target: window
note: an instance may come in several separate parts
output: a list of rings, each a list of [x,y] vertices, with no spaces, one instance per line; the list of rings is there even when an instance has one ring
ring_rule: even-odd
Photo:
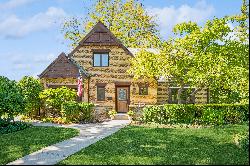
[[[93,58],[93,66],[96,67],[105,67],[109,66],[109,54],[107,53],[94,53]]]
[[[140,85],[139,88],[139,95],[148,95],[148,86],[144,85],[145,86]]]
[[[97,101],[105,101],[105,86],[97,86]]]
[[[184,87],[184,88],[181,94],[181,102],[182,104],[189,103],[194,103],[195,100],[195,96],[193,96],[191,97],[191,101],[187,101],[187,100],[189,96],[194,90],[195,89],[191,89],[188,87]],[[181,88],[178,87],[170,87],[169,90],[169,103],[176,104],[178,103],[178,97],[177,99],[178,94],[178,90]]]
[[[127,99],[127,90],[124,88],[125,89],[121,88],[120,88],[118,92],[118,100],[121,101],[126,101]]]

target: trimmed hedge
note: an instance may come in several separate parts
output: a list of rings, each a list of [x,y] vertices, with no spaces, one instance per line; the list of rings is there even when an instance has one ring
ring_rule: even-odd
[[[249,104],[206,104],[202,105],[190,104],[167,104],[165,105],[151,106],[147,106],[143,108],[143,112],[142,121],[146,123],[153,122],[163,124],[174,124],[178,123],[195,124],[193,123],[200,124],[211,124],[215,125],[230,124],[234,124],[243,122],[248,120],[249,116]]]
[[[66,118],[66,121],[74,122],[78,122],[82,121],[87,122],[91,121],[93,116],[92,113],[94,105],[95,104],[89,103],[78,103],[74,101],[69,101],[71,102],[66,102],[61,105],[61,114],[63,118]]]

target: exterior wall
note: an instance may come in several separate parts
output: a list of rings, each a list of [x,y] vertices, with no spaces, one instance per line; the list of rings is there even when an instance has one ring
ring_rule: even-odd
[[[168,102],[168,92],[169,84],[166,82],[158,82],[157,95],[157,104],[167,104]]]
[[[63,85],[77,85],[77,78],[41,78],[41,80],[40,80],[42,84],[43,84],[45,88],[48,88],[48,84]]]
[[[203,88],[203,89],[197,92],[195,96],[195,103],[200,104],[204,104],[208,103],[208,94],[207,89]]]
[[[85,81],[84,86],[84,101],[88,101],[88,84],[89,86],[89,101],[99,105],[99,107],[104,107],[104,109],[115,109],[116,96],[115,91],[115,82],[124,82],[131,83],[130,88],[130,105],[133,105],[139,103],[152,104],[156,104],[157,100],[157,85],[156,81],[150,80],[143,81],[138,79],[137,81],[133,80],[133,76],[129,75],[127,71],[130,67],[130,60],[131,56],[126,53],[123,49],[118,46],[83,46],[71,56],[78,63],[89,73],[94,76],[90,77],[90,82]],[[109,67],[93,67],[93,53],[92,49],[110,49],[109,56]],[[105,101],[97,101],[97,88],[96,83],[106,83],[105,90]],[[148,82],[148,95],[139,95],[139,88],[138,83],[143,83]]]

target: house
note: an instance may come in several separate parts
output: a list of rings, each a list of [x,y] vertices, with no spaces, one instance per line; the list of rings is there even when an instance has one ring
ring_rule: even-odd
[[[39,76],[45,88],[55,88],[61,86],[66,86],[72,88],[77,89],[77,78],[80,74],[84,80],[83,87],[84,91],[81,100],[87,102],[91,102],[97,105],[97,108],[101,111],[107,112],[107,110],[114,109],[121,113],[126,113],[131,108],[135,107],[139,104],[148,105],[170,103],[176,102],[176,94],[178,87],[170,87],[169,83],[163,80],[155,80],[151,79],[143,80],[134,80],[132,75],[131,75],[126,72],[130,66],[130,59],[135,57],[134,56],[135,49],[129,49],[124,46],[105,25],[100,22],[98,22],[88,34],[82,39],[77,47],[68,55],[63,53],[59,55],[57,59],[50,64]],[[207,103],[207,91],[204,89],[196,94],[194,98],[195,103]]]

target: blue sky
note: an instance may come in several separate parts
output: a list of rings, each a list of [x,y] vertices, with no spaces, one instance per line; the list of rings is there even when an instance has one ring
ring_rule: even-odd
[[[90,6],[93,1],[89,0],[0,0],[0,75],[6,76],[13,80],[20,80],[24,75],[36,76],[42,72],[61,52],[69,53],[71,48],[68,47],[68,42],[64,40],[63,35],[60,30],[63,19],[73,16],[82,16],[86,15],[86,11],[84,11],[84,5]],[[150,14],[157,15],[158,17],[157,21],[159,25],[161,34],[165,39],[172,35],[172,27],[177,23],[190,20],[195,21],[202,25],[206,20],[215,17],[221,17],[228,15],[236,14],[240,12],[241,0],[142,0],[142,2]]]

